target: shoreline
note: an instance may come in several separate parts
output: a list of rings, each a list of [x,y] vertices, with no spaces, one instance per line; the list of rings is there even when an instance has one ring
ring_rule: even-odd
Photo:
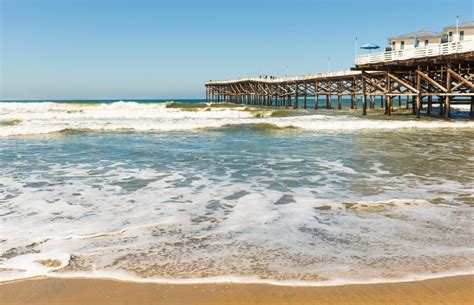
[[[396,278],[368,278],[364,280],[350,279],[346,279],[342,278],[329,280],[311,281],[294,279],[281,280],[269,278],[261,278],[254,276],[238,276],[232,275],[189,278],[146,278],[135,276],[123,271],[101,271],[97,270],[93,273],[77,271],[39,274],[26,277],[13,277],[6,279],[0,277],[0,285],[32,280],[52,279],[75,280],[101,280],[121,282],[126,283],[149,284],[172,285],[230,284],[248,285],[246,284],[264,285],[286,287],[327,287],[355,285],[394,284],[412,282],[416,282],[463,276],[474,277],[474,269],[467,269],[463,271],[448,271],[446,272],[414,274]]]
[[[461,275],[439,278],[405,282],[362,284],[351,284],[331,286],[286,286],[266,284],[246,283],[205,283],[173,284],[125,281],[114,279],[47,277],[40,277],[4,282],[0,283],[0,300],[2,305],[31,304],[138,304],[164,303],[168,305],[177,304],[276,304],[424,304],[428,305],[443,304],[471,304],[474,299],[474,275]]]

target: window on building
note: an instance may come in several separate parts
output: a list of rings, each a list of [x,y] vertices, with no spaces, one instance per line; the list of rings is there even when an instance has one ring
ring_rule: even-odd
[[[464,31],[460,31],[459,36],[459,40],[462,41],[464,40]]]
[[[400,47],[403,51],[405,44],[405,42],[403,41],[401,41],[400,46]]]
[[[424,42],[424,46],[427,47],[429,44],[429,40],[425,40]]]
[[[394,40],[392,43],[392,50],[395,50],[396,48],[396,43]]]
[[[448,42],[452,42],[453,38],[453,33],[451,30],[448,34]]]

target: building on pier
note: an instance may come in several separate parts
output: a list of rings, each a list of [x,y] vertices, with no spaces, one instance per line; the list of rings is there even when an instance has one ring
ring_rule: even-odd
[[[474,40],[474,21],[469,21],[444,27],[442,32],[436,32],[425,30],[421,30],[405,34],[389,37],[388,40],[389,47],[386,48],[386,51],[397,51],[418,48],[425,48],[429,46],[438,45],[444,43],[449,43],[470,40]]]
[[[419,31],[409,33],[388,38],[388,42],[390,47],[385,50],[390,51],[395,51],[400,50],[411,49],[421,47],[426,47],[435,44],[439,44],[444,34],[425,30],[421,30]]]
[[[449,26],[448,26],[443,29],[443,33],[444,41],[447,42],[452,42],[468,40],[474,40],[474,21],[468,21],[462,23]]]

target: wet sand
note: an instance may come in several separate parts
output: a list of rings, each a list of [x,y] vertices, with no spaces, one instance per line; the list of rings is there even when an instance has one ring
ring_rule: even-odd
[[[246,304],[310,304],[314,305],[331,304],[378,304],[382,305],[393,304],[407,305],[424,304],[429,305],[444,304],[474,304],[474,275],[469,275],[410,282],[375,284],[332,286],[323,287],[281,286],[258,284],[166,284],[126,282],[106,279],[90,279],[72,278],[68,279],[52,278],[40,278],[2,283],[0,287],[0,304],[4,305],[21,304],[59,304],[63,305],[76,304],[132,304],[136,305],[147,304],[164,304],[168,305],[181,304],[189,305],[202,304]]]

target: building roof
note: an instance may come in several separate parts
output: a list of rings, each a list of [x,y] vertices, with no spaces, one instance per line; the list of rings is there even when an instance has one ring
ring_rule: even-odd
[[[469,21],[461,23],[459,23],[458,27],[461,28],[474,28],[474,19],[473,21]],[[454,25],[448,26],[444,28],[444,30],[449,29],[455,29],[457,27],[455,23]]]
[[[420,30],[420,31],[413,32],[401,35],[390,37],[389,40],[392,39],[408,39],[417,37],[418,38],[425,38],[438,37],[442,37],[442,35],[441,33],[424,30]]]

